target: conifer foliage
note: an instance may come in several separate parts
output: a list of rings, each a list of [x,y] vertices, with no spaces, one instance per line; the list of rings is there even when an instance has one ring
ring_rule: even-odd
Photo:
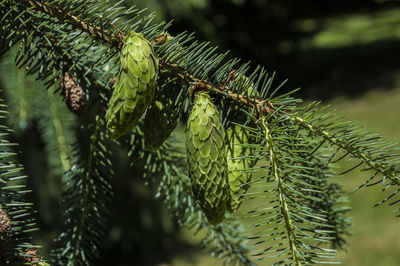
[[[0,106],[0,118],[2,122],[0,137],[1,148],[0,153],[1,166],[2,170],[0,180],[1,181],[0,196],[0,264],[5,265],[21,265],[28,263],[34,259],[38,263],[46,265],[36,253],[38,247],[30,243],[29,233],[38,229],[33,215],[32,204],[26,201],[26,194],[31,193],[22,182],[28,177],[22,173],[23,168],[15,162],[16,153],[11,149],[15,144],[9,141],[11,131],[4,123],[7,114],[6,107],[3,102]]]
[[[350,225],[342,189],[334,178],[344,173],[336,173],[334,165],[343,159],[354,163],[346,172],[360,170],[366,173],[366,181],[360,186],[379,185],[391,193],[376,205],[389,204],[399,208],[399,148],[356,124],[344,120],[333,111],[316,103],[300,105],[301,100],[292,97],[293,93],[280,94],[280,86],[273,85],[273,77],[261,67],[252,68],[250,63],[240,64],[238,59],[229,59],[228,53],[219,54],[209,43],[199,43],[192,34],[184,32],[172,37],[166,33],[171,23],[152,23],[153,15],[109,1],[65,0],[42,1],[34,0],[0,0],[0,21],[1,55],[11,49],[16,50],[15,65],[43,82],[47,88],[61,89],[69,110],[79,115],[73,130],[76,135],[74,148],[64,149],[63,169],[64,191],[62,206],[62,224],[49,261],[55,265],[94,265],[101,257],[99,247],[107,226],[108,205],[116,193],[110,185],[114,174],[111,150],[118,146],[127,152],[132,164],[143,167],[139,175],[157,184],[157,194],[180,224],[204,235],[200,244],[212,254],[230,264],[253,265],[262,260],[261,264],[296,265],[335,262],[336,249],[343,247]],[[5,139],[10,133],[2,119],[1,161],[0,252],[1,261],[9,261],[23,257],[34,257],[27,233],[34,228],[31,206],[23,197],[27,191],[21,183],[25,177],[18,172],[22,169],[13,162],[11,144]],[[186,144],[170,135],[179,122],[185,125]]]

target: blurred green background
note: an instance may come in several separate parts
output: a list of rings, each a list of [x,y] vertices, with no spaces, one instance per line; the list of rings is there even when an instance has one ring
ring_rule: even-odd
[[[136,5],[156,12],[156,21],[174,19],[171,35],[187,30],[195,31],[197,38],[219,46],[221,52],[231,50],[231,57],[243,58],[243,62],[251,60],[253,65],[263,65],[270,71],[276,71],[276,85],[288,78],[286,90],[303,87],[297,96],[307,100],[322,100],[353,120],[360,121],[372,130],[385,136],[391,141],[400,142],[400,1],[368,0],[361,1],[231,0],[127,0],[127,5]],[[123,167],[126,157],[117,158],[117,171],[114,188],[117,192],[113,200],[109,222],[110,229],[102,244],[103,260],[97,265],[157,265],[162,266],[205,265],[222,265],[221,261],[215,259],[198,248],[196,240],[191,237],[192,232],[179,228],[159,201],[154,199],[154,187],[139,177],[132,178],[132,169]],[[339,259],[346,265],[400,265],[400,228],[398,220],[390,207],[372,208],[382,197],[378,187],[367,188],[357,192],[350,192],[365,180],[361,174],[354,172],[341,179],[349,195],[353,222],[353,235],[348,238],[347,251],[340,252]],[[44,246],[43,255],[51,246],[51,240],[56,234],[61,180],[57,174],[48,175],[51,165],[47,165],[45,156],[36,156],[46,153],[38,121],[26,119],[33,111],[14,104],[11,109],[10,123],[16,130],[16,138],[23,152],[21,158],[31,179],[33,191],[32,199],[39,208],[38,220],[42,229],[35,238]],[[13,70],[10,57],[4,57],[1,62],[0,85],[4,90],[21,90],[30,87],[42,90],[41,85],[23,75],[21,71]],[[267,261],[259,265],[268,265]]]

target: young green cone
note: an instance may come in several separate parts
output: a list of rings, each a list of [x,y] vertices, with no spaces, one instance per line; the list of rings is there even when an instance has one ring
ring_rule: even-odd
[[[243,199],[243,194],[248,190],[249,186],[247,183],[251,180],[251,173],[245,171],[253,166],[253,162],[245,157],[251,155],[251,148],[245,146],[250,142],[250,140],[248,131],[239,126],[235,125],[230,127],[226,130],[227,148],[227,154],[228,176],[230,192],[230,199],[227,205],[228,211],[233,213],[239,208],[242,203]]]
[[[189,174],[191,179],[194,196],[203,210],[210,223],[215,224],[221,223],[225,216],[226,206],[229,196],[227,176],[226,147],[225,149],[225,133],[220,121],[220,117],[219,113],[208,94],[204,92],[199,92],[196,96],[195,101],[187,121],[186,136],[187,153],[189,168]]]
[[[143,114],[147,107],[153,100],[155,92],[156,82],[158,71],[158,58],[151,44],[139,33],[131,32],[126,36],[124,45],[121,51],[120,61],[121,65],[113,93],[108,105],[108,109],[106,114],[107,126],[107,132],[113,140],[129,132],[137,123]]]
[[[256,111],[246,106],[234,105],[233,108],[234,112],[231,113],[230,121],[232,122],[226,130],[228,176],[230,193],[230,199],[227,205],[228,211],[232,213],[238,209],[242,203],[243,199],[243,194],[246,193],[249,187],[249,183],[251,178],[251,173],[245,171],[254,166],[255,161],[249,159],[248,157],[254,150],[247,145],[253,143],[254,139],[250,138],[249,131],[244,128],[232,123],[242,124],[246,123],[247,115],[239,109],[244,108],[249,112]],[[240,93],[250,97],[260,97],[259,92],[254,88],[254,84],[250,82],[249,78],[243,75],[240,77],[234,76],[234,82],[239,84]],[[251,121],[246,125],[251,127],[255,125]]]
[[[162,144],[171,134],[176,127],[179,121],[181,113],[181,107],[184,106],[180,103],[176,104],[179,91],[178,91],[180,84],[175,80],[168,80],[158,94],[156,101],[147,109],[144,121],[144,135],[145,149],[149,151],[155,151],[159,149]]]

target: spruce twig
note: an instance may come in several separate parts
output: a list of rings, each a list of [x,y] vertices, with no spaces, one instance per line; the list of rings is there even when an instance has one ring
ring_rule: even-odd
[[[204,90],[208,90],[220,96],[226,97],[243,105],[246,105],[252,107],[266,115],[274,111],[274,106],[272,102],[263,100],[259,98],[246,96],[232,91],[227,84],[218,84],[216,85],[206,80],[201,79],[190,73],[186,70],[176,64],[165,61],[163,58],[159,58],[159,62],[160,70],[167,70],[180,79]],[[109,24],[116,30],[112,32],[110,31],[91,24],[80,18],[55,6],[56,5],[45,4],[35,0],[16,0],[25,5],[36,9],[60,20],[71,24],[75,27],[90,34],[102,40],[117,49],[122,49],[122,37],[126,33],[116,28],[113,24]]]

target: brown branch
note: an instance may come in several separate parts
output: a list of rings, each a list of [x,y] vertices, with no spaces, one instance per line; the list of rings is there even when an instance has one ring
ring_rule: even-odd
[[[165,61],[161,58],[159,58],[159,64],[160,68],[167,70],[183,81],[194,84],[199,88],[211,91],[219,95],[233,100],[245,105],[253,107],[259,112],[265,115],[274,111],[274,107],[271,101],[267,101],[254,97],[250,97],[231,91],[228,85],[222,84],[215,85],[206,80],[202,80],[175,64]],[[37,0],[16,0],[29,7],[33,7],[36,11],[40,11],[57,18],[61,21],[70,23],[75,27],[92,35],[110,44],[114,47],[118,49],[122,48],[124,32],[120,30],[113,25],[111,25],[116,31],[116,33],[102,28],[98,26],[90,24],[84,20],[55,6],[50,5]]]
[[[184,70],[177,71],[175,70],[181,68],[175,64],[165,62],[160,59],[160,66],[165,69],[170,70],[170,72],[175,73],[177,77],[188,82],[195,84],[196,89],[203,90],[207,90],[223,96],[226,96],[231,99],[245,105],[253,107],[258,111],[256,112],[262,112],[263,115],[267,115],[268,113],[273,112],[274,107],[271,101],[266,101],[255,97],[245,96],[246,95],[236,93],[230,90],[229,86],[223,84],[216,86],[212,84],[207,81],[197,78],[191,74]]]
[[[34,0],[16,0],[19,2],[29,7],[34,7],[35,11],[40,11],[49,15],[50,16],[58,18],[61,22],[68,22],[77,28],[103,40],[108,43],[109,43],[113,46],[118,48],[120,45],[121,39],[115,34],[107,30],[105,30],[100,27],[93,24],[93,25],[68,12],[65,11],[55,6],[47,4],[42,1]],[[120,31],[119,33],[124,33]]]

